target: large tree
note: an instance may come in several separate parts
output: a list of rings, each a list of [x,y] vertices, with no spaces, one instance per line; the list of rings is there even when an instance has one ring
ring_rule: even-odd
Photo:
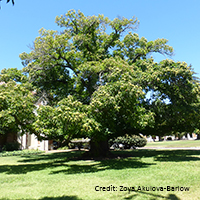
[[[158,39],[154,41],[148,41],[143,37],[140,38],[134,31],[137,27],[139,22],[136,18],[129,19],[123,18],[115,18],[113,21],[102,15],[94,16],[86,16],[81,12],[72,10],[63,15],[56,18],[56,23],[62,28],[61,32],[42,29],[39,31],[40,35],[35,40],[30,53],[22,53],[20,56],[24,65],[23,71],[28,74],[29,81],[41,92],[45,92],[49,99],[49,105],[54,107],[40,108],[42,115],[38,114],[39,118],[43,116],[48,116],[48,113],[55,113],[54,117],[60,124],[62,119],[67,119],[73,116],[80,119],[79,123],[69,120],[62,123],[63,131],[59,132],[64,138],[75,137],[78,135],[89,136],[92,140],[91,144],[92,148],[96,154],[104,152],[108,149],[105,144],[108,139],[116,136],[135,133],[156,134],[163,135],[170,132],[179,131],[184,128],[185,131],[190,131],[198,124],[199,98],[199,85],[190,67],[185,63],[166,60],[156,63],[152,57],[154,53],[158,53],[168,56],[173,56],[173,48],[167,45],[167,39]],[[42,126],[46,127],[45,131],[39,130],[47,135],[52,134],[53,121],[49,119]],[[84,107],[84,109],[75,109],[62,102],[69,102],[69,95],[74,96],[70,101],[78,102],[79,107]],[[56,119],[57,113],[62,112],[63,117]],[[90,131],[85,131],[83,127],[90,127]],[[88,124],[88,120],[92,120],[92,123]],[[62,106],[65,106],[59,111]],[[101,149],[101,146],[106,148]]]
[[[173,51],[173,48],[166,45],[167,40],[163,39],[159,39],[155,41],[147,42],[146,38],[141,38],[135,33],[129,32],[124,38],[123,35],[137,27],[139,22],[134,17],[129,20],[125,18],[117,18],[112,21],[102,15],[94,16],[86,16],[82,13],[71,10],[66,15],[56,18],[56,23],[63,28],[61,32],[43,29],[39,30],[40,36],[35,39],[31,53],[22,53],[20,56],[25,67],[24,71],[28,73],[30,78],[34,85],[50,94],[51,93],[55,94],[54,96],[54,100],[60,100],[70,94],[76,95],[79,100],[85,103],[89,103],[92,94],[103,81],[101,77],[108,71],[107,66],[102,67],[101,63],[106,59],[120,57],[130,65],[141,59],[146,59],[151,52],[158,52],[164,54],[171,55]]]

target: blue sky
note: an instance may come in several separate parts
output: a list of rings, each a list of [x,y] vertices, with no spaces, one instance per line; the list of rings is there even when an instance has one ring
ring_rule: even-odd
[[[6,0],[0,3],[1,7],[0,14],[0,70],[4,68],[16,68],[20,69],[23,67],[19,58],[19,54],[23,52],[31,52],[28,46],[32,44],[34,40],[38,35],[38,30],[43,27],[46,29],[59,30],[59,28],[55,23],[55,17],[65,13],[71,9],[79,10],[86,15],[92,15],[103,14],[111,19],[113,19],[118,16],[122,16],[128,18],[134,16],[138,18],[140,22],[137,32],[141,38],[143,36],[149,40],[154,40],[158,38],[165,38],[169,40],[168,44],[174,48],[176,54],[171,58],[176,61],[184,61],[192,65],[199,78],[200,76],[200,20],[200,0],[116,0],[34,0],[15,0],[15,4],[13,7],[11,3],[5,4]],[[165,57],[156,55],[155,60],[165,59]]]

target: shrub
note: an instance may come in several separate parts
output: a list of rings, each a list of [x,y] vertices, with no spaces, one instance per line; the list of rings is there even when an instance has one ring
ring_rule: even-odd
[[[13,151],[21,149],[20,148],[20,143],[16,142],[11,142],[13,143],[7,143],[3,146],[2,150],[5,151]]]
[[[132,135],[133,136],[126,135],[122,137],[118,137],[114,139],[110,139],[109,141],[109,145],[112,146],[114,147],[112,148],[119,148],[119,145],[122,144],[125,150],[126,149],[134,148],[138,147],[142,147],[146,145],[147,141],[146,139],[140,136]]]

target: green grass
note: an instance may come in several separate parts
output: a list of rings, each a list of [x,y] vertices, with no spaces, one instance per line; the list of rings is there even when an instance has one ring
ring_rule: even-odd
[[[184,148],[195,147],[200,147],[200,140],[179,140],[175,141],[166,141],[152,142],[148,142],[146,146],[144,147],[155,147],[174,148],[178,147],[176,148],[182,148],[186,147]]]
[[[30,155],[34,155],[44,153],[44,151],[36,150],[30,150],[26,149],[24,150],[10,151],[6,151],[0,152],[0,157],[16,156],[21,156]]]
[[[176,200],[189,199],[193,200],[198,199],[200,190],[200,151],[192,150],[135,150],[131,151],[115,151],[119,157],[114,159],[92,160],[82,159],[81,154],[83,152],[76,151],[57,153],[49,153],[38,155],[33,155],[6,157],[0,157],[0,199],[24,199],[57,200],[61,199],[78,200],[82,199],[87,200],[124,200],[129,199],[140,200],[147,199],[151,200],[164,199],[172,199]],[[136,187],[140,186],[153,187],[165,187],[169,186],[190,187],[190,191],[130,191],[120,191],[120,186],[129,187]],[[117,191],[95,191],[95,186],[107,187],[111,185],[117,187]],[[127,158],[122,158],[123,153],[126,153]]]

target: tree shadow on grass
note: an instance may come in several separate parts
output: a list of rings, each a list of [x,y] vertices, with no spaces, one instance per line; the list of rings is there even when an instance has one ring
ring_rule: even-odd
[[[152,200],[164,199],[167,200],[182,200],[174,194],[169,194],[166,196],[161,195],[157,194],[154,194],[149,192],[139,191],[135,191],[135,194],[131,194],[126,197],[123,198],[123,200],[129,200],[137,198],[139,194],[141,194],[149,196],[149,199]]]
[[[59,153],[50,153],[38,155],[22,156],[20,157],[24,158],[23,160],[19,160],[19,162],[27,163],[32,162],[44,161],[61,160],[65,159],[66,160],[91,160],[100,161],[115,158],[126,158],[130,157],[134,158],[138,158],[153,157],[155,161],[171,161],[175,162],[188,161],[198,161],[200,160],[200,151],[198,150],[165,150],[145,149],[140,149],[136,150],[131,150],[121,151],[123,150],[115,151],[111,151],[112,155],[111,157],[105,158],[96,158],[84,157],[82,156],[84,152],[80,151],[61,152]],[[199,156],[199,157],[195,157],[195,156]]]
[[[30,172],[39,171],[47,169],[51,169],[50,170],[49,174],[54,174],[63,173],[67,174],[88,173],[93,173],[105,170],[119,170],[129,168],[146,168],[152,165],[155,165],[156,163],[149,163],[142,162],[141,158],[152,157],[155,161],[160,162],[171,162],[194,161],[200,161],[200,151],[192,150],[148,150],[144,150],[122,151],[114,151],[110,158],[98,158],[94,159],[85,157],[82,156],[82,152],[78,151],[55,153],[38,155],[26,156],[22,156],[22,159],[18,161],[20,164],[12,165],[0,165],[0,173],[13,174],[25,174]]]
[[[139,149],[141,150],[137,150],[134,152],[128,151],[127,154],[128,154],[132,157],[141,157],[139,158],[146,157],[153,157],[155,161],[163,162],[161,161],[168,162],[177,162],[194,161],[200,161],[200,151],[198,150],[155,150]],[[118,152],[119,154],[123,152]]]
[[[23,159],[18,161],[19,162],[27,163],[31,162],[46,161],[56,160],[69,159],[81,157],[81,155],[85,152],[83,151],[74,150],[72,151],[61,152],[55,153],[49,153],[34,155],[24,155],[20,157],[25,159]]]
[[[45,197],[38,199],[41,200],[83,200],[81,199],[76,196],[62,196],[60,197]],[[4,199],[0,199],[3,200],[10,200],[7,198],[2,198]],[[26,199],[22,198],[25,200],[33,200],[31,199]]]
[[[76,196],[63,196],[61,197],[45,197],[38,200],[82,200]]]
[[[0,173],[13,174],[25,174],[31,172],[43,170],[47,169],[51,169],[52,170],[48,173],[51,174],[56,174],[61,173],[70,174],[89,173],[93,173],[101,171],[106,170],[112,169],[117,170],[128,168],[144,168],[154,164],[141,162],[139,159],[134,158],[116,159],[102,160],[98,161],[92,160],[84,160],[78,159],[80,160],[73,160],[75,159],[70,160],[69,158],[65,159],[60,159],[56,158],[56,160],[49,161],[47,162],[42,162],[42,164],[40,159],[40,163],[34,162],[35,163],[12,165],[0,165]]]
[[[117,159],[107,160],[97,161],[93,164],[70,164],[65,164],[66,168],[65,169],[52,171],[50,174],[56,174],[61,173],[68,174],[87,173],[92,173],[107,170],[118,170],[132,168],[144,168],[148,167],[154,163],[146,163],[140,161],[140,160],[129,158],[125,158],[127,159]]]
[[[200,161],[200,151],[196,150],[166,150],[162,153],[161,153],[162,151],[159,151],[160,153],[158,153],[154,158],[155,161],[164,162],[181,162],[196,161]]]

